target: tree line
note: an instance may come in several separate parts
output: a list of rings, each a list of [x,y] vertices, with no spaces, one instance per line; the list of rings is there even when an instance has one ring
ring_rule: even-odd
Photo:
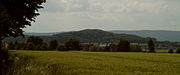
[[[36,36],[31,36],[27,38],[26,42],[5,42],[3,43],[3,47],[6,47],[6,49],[13,50],[41,50],[46,51],[48,50],[53,51],[57,50],[55,51],[86,51],[103,52],[142,52],[143,50],[140,45],[136,44],[132,44],[127,40],[120,40],[118,44],[114,43],[106,44],[106,46],[100,46],[95,44],[87,43],[83,43],[85,44],[80,43],[80,41],[76,39],[72,39],[74,38],[68,40],[63,43],[59,43],[57,40],[53,40],[48,43],[43,41],[40,37]],[[147,43],[149,52],[155,53],[156,52],[155,49],[155,41],[154,43],[153,39],[149,39],[149,41]],[[174,50],[171,49],[167,52],[170,53],[175,53]],[[179,49],[175,52],[180,53],[180,49]]]
[[[62,43],[60,44],[57,40],[53,40],[48,43],[44,42],[40,37],[36,36],[31,36],[27,38],[26,42],[4,42],[4,47],[5,47],[10,50],[52,50],[67,51],[71,50],[84,51],[98,51],[115,52],[139,52],[143,50],[139,47],[141,46],[131,44],[126,40],[122,40],[117,44],[119,45],[113,44],[108,44],[104,47],[105,46],[101,46],[93,44],[81,44],[79,40],[75,39],[72,39],[74,38],[68,40],[64,43]]]

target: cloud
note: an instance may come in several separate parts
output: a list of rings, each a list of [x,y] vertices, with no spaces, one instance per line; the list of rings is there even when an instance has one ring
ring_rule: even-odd
[[[86,11],[89,3],[88,4],[87,0],[48,0],[46,4],[45,5],[45,9],[42,11],[53,12],[72,12],[76,11],[77,12]]]
[[[170,10],[173,11],[177,11],[177,9],[179,8],[180,1],[172,0],[173,1],[165,0],[48,0],[46,4],[45,3],[45,7],[44,11],[49,12],[89,12],[93,13],[100,12],[104,13],[102,12],[108,13],[106,12],[115,13],[148,13],[160,13],[164,11]],[[179,9],[178,13],[180,11]]]
[[[33,23],[33,26],[27,29],[27,31],[30,31],[31,29],[35,31],[48,31],[46,32],[53,31],[51,32],[56,31],[62,30],[60,31],[69,30],[76,30],[90,28],[96,28],[112,30],[115,29],[133,29],[131,30],[138,29],[157,29],[180,30],[180,14],[179,16],[180,10],[180,0],[48,0],[46,4],[45,3],[45,8],[41,11],[41,15],[38,18],[36,23]]]

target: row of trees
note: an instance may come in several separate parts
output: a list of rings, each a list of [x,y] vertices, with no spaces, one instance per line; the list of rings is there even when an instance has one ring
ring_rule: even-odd
[[[139,47],[141,46],[131,44],[126,40],[121,40],[118,45],[114,44],[109,44],[108,46],[108,44],[104,47],[105,46],[101,46],[93,44],[81,44],[78,40],[74,39],[71,39],[67,41],[63,44],[58,46],[57,49],[57,50],[61,51],[76,50],[88,51],[103,52],[140,52],[143,50]]]
[[[177,49],[176,52],[173,51],[175,50],[171,49],[167,52],[169,53],[180,53],[180,49]]]
[[[81,45],[79,41],[75,39],[71,39],[67,41],[63,44],[59,44],[57,40],[53,40],[49,42],[49,44],[45,42],[43,42],[43,40],[39,37],[35,36],[32,36],[28,37],[26,42],[17,42],[11,43],[13,42],[8,43],[8,49],[13,50],[13,49],[18,50],[59,50],[63,51],[70,50],[79,50],[81,49]]]
[[[142,50],[139,45],[134,44],[130,44],[130,42],[126,40],[122,40],[117,44],[111,44],[108,46],[106,46],[106,49],[111,52],[141,52]]]
[[[11,43],[13,42],[9,43],[8,48],[8,49],[13,50],[13,49],[18,50],[47,50],[48,49],[48,45],[45,41],[44,43],[43,40],[39,37],[34,36],[30,36],[27,40],[26,42],[17,42]]]
[[[98,45],[92,44],[81,44],[80,41],[79,41],[75,39],[70,39],[63,44],[59,44],[57,40],[53,40],[48,43],[44,42],[43,41],[40,37],[35,36],[31,36],[29,37],[28,37],[26,42],[17,42],[5,44],[4,43],[4,47],[6,47],[11,50],[15,49],[16,50],[52,50],[67,51],[71,50],[71,51],[75,50],[78,51],[82,50],[83,51],[89,51],[106,52],[139,52],[143,51],[139,45],[137,44],[130,44],[130,42],[126,40],[119,40],[121,41],[117,44],[108,44],[104,47]],[[149,51],[147,52],[155,52],[155,44],[153,40],[151,38],[148,43],[148,47]],[[167,52],[170,53],[174,53],[174,50],[171,49]],[[180,49],[179,48],[176,52],[176,53],[180,53]]]
[[[120,40],[120,42],[116,44],[112,43],[102,47],[102,46],[97,45],[93,44],[81,44],[79,40],[75,39],[70,39],[64,43],[62,43],[60,44],[57,40],[53,40],[48,43],[43,41],[40,37],[35,36],[31,36],[27,38],[26,42],[12,42],[8,43],[8,49],[13,50],[56,50],[63,51],[74,50],[81,51],[79,50],[86,51],[96,51],[113,52],[139,52],[143,51],[139,45],[140,44],[131,44],[129,41],[125,40]],[[155,49],[155,43],[153,39],[149,39],[149,42],[147,43],[148,49],[149,51],[147,52],[154,52],[152,53],[156,52]],[[169,53],[173,51],[172,50],[170,51],[169,52]],[[7,45],[3,46],[6,47],[7,47]]]
[[[63,51],[74,50],[93,51],[98,51],[115,52],[139,52],[143,50],[139,47],[141,46],[131,44],[126,40],[121,40],[117,45],[115,44],[108,44],[104,47],[98,45],[92,44],[81,44],[79,40],[74,39],[70,39],[63,44],[59,44],[57,40],[53,40],[48,43],[44,42],[43,41],[40,37],[34,36],[32,36],[28,37],[26,42],[19,42],[9,43],[8,45],[8,49],[14,50],[12,49],[19,50],[56,50]]]

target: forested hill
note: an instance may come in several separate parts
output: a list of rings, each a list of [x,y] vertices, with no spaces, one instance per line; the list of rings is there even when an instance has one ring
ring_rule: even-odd
[[[49,36],[38,36],[41,37],[44,41],[48,42],[52,40],[57,40],[61,43],[65,42],[65,41],[70,39],[73,38],[80,40],[81,43],[113,43],[118,42],[122,39],[125,39],[130,41],[131,42],[136,43],[140,43],[147,42],[147,38],[144,38],[139,36],[127,34],[117,34],[110,32],[105,31],[97,29],[87,29],[85,30],[78,31],[68,32],[60,33]],[[5,40],[8,41],[24,41],[26,40],[22,38],[12,39],[14,38],[9,38]],[[28,37],[27,35],[26,38]]]
[[[56,39],[57,40],[60,42],[64,42],[69,39],[72,38],[74,38],[80,40],[80,42],[85,43],[105,43],[118,42],[122,39],[125,39],[130,41],[131,42],[146,42],[147,40],[148,39],[139,36],[126,34],[117,34],[101,30],[95,29],[88,29],[84,30],[71,32],[68,32],[56,34],[52,36],[41,37],[45,40],[48,41]]]

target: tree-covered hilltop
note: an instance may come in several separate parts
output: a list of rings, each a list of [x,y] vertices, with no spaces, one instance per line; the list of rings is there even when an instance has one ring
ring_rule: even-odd
[[[147,42],[148,39],[138,36],[134,35],[126,34],[116,34],[109,32],[97,29],[87,29],[85,30],[70,32],[61,33],[50,36],[42,37],[45,41],[48,41],[56,39],[57,40],[60,42],[62,42],[62,43],[69,39],[74,38],[80,40],[81,43],[113,43],[111,42],[116,43],[120,41],[118,40],[125,39],[131,42],[136,43],[142,43]]]
[[[132,43],[144,43],[148,41],[148,38],[144,38],[139,36],[127,34],[117,34],[101,30],[97,29],[85,29],[87,30],[76,31],[70,32],[66,32],[57,34],[50,36],[40,36],[44,41],[48,42],[52,40],[56,40],[61,43],[63,43],[68,40],[72,38],[80,40],[81,43],[118,43],[120,39],[121,40],[123,39],[127,40]],[[15,39],[13,38],[9,38],[5,40],[8,41],[12,41],[10,42],[19,41],[25,41],[25,38],[19,38]]]

